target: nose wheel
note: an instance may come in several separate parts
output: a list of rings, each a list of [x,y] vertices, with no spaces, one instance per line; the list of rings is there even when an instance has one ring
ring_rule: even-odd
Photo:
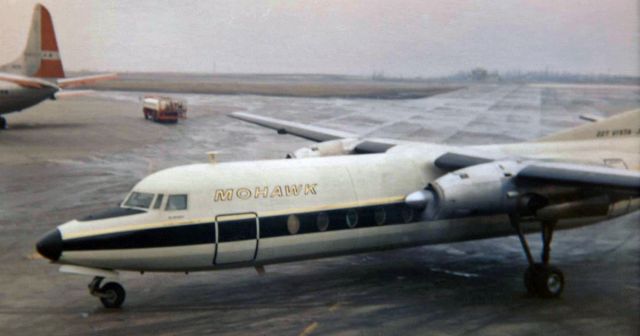
[[[545,221],[541,222],[542,228],[542,235],[543,247],[541,259],[541,263],[535,262],[521,227],[519,219],[516,215],[510,215],[511,225],[516,229],[517,234],[528,261],[529,265],[524,275],[524,282],[528,293],[534,295],[545,298],[554,298],[558,297],[562,294],[564,287],[564,276],[560,269],[549,264],[550,254],[550,248],[555,222]]]
[[[103,277],[95,277],[89,285],[89,290],[91,295],[98,297],[105,308],[120,308],[125,300],[126,294],[125,290],[119,283],[113,282],[109,282],[100,287]]]

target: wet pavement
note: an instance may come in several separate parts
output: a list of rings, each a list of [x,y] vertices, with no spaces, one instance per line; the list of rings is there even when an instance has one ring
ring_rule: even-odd
[[[227,112],[243,111],[374,136],[456,144],[504,143],[529,140],[584,122],[577,119],[580,114],[608,115],[639,106],[640,94],[638,88],[583,88],[512,85],[485,85],[424,99],[402,100],[284,98],[251,96],[180,95],[189,101],[190,118],[177,125],[166,125],[161,140],[131,149],[62,159],[46,157],[31,163],[0,165],[0,335],[110,334],[280,334],[284,335],[505,334],[637,334],[640,330],[640,215],[636,213],[616,220],[576,230],[559,232],[554,238],[553,262],[565,272],[567,286],[562,299],[544,300],[526,296],[522,282],[525,260],[516,237],[381,252],[269,266],[262,277],[252,269],[185,274],[150,274],[124,273],[120,280],[129,295],[122,311],[105,310],[87,291],[88,277],[59,274],[57,267],[34,255],[34,244],[41,235],[57,225],[116,204],[137,181],[152,172],[172,166],[206,161],[206,151],[221,150],[220,161],[282,158],[286,153],[310,143],[304,140],[286,136],[226,117]],[[117,102],[118,106],[138,106],[140,92],[102,92],[95,99]],[[533,235],[532,242],[539,253],[539,240]],[[152,129],[158,125],[142,123],[140,127]],[[42,140],[46,141],[48,129],[42,129]]]

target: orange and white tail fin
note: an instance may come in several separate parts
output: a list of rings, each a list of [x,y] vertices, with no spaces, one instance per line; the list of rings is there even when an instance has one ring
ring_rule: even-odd
[[[620,138],[633,137],[640,137],[640,109],[635,109],[618,114],[611,117],[593,122],[544,137],[535,141],[539,142],[551,142],[566,141],[587,140]]]
[[[58,46],[51,16],[48,10],[43,5],[37,4],[34,9],[32,21],[26,46],[22,55],[12,62],[4,65],[0,67],[0,72],[6,72],[30,77],[51,78],[64,78],[65,75]]]

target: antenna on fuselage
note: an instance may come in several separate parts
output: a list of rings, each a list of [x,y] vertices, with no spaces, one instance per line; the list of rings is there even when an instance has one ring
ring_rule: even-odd
[[[217,163],[217,156],[221,153],[218,151],[210,151],[206,153],[208,157],[210,163],[213,164]]]

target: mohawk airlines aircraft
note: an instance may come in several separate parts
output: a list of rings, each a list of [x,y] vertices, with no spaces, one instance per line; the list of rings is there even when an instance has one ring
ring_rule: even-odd
[[[0,115],[18,111],[35,105],[47,99],[53,99],[75,95],[79,92],[62,92],[61,89],[79,86],[115,78],[117,74],[104,74],[64,79],[65,75],[59,51],[50,13],[44,6],[39,4],[35,6],[27,44],[22,55],[12,62],[0,66]],[[0,117],[0,129],[7,128],[7,123],[5,118]]]
[[[194,164],[162,170],[145,178],[134,187],[118,208],[61,225],[44,236],[36,245],[40,254],[61,266],[61,271],[95,276],[89,287],[91,295],[99,297],[105,307],[119,307],[125,299],[125,290],[116,282],[100,285],[105,277],[117,277],[117,270],[183,272],[253,266],[258,269],[267,264],[388,249],[515,235],[519,237],[529,265],[524,277],[528,292],[544,297],[558,297],[564,289],[563,272],[549,264],[550,246],[554,229],[567,229],[600,222],[637,210],[640,206],[640,109],[526,143],[466,147],[360,138],[352,134],[242,113],[233,113],[233,117],[319,142],[288,155],[291,159],[244,162]],[[524,233],[540,231],[544,240],[540,263],[533,259]]]

